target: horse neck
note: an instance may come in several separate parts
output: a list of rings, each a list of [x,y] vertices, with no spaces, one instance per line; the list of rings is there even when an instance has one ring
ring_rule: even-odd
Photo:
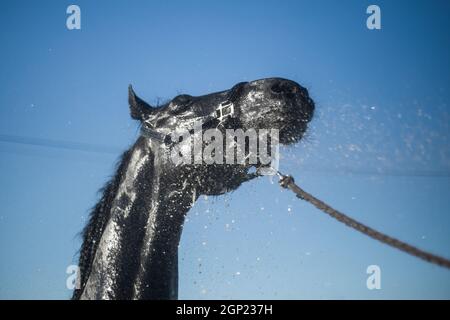
[[[132,148],[128,165],[126,166],[111,207],[110,217],[100,238],[93,262],[81,298],[92,299],[177,299],[178,281],[178,247],[185,215],[195,200],[195,191],[188,180],[183,181],[172,172],[168,172],[160,162],[161,158],[153,152],[159,147],[149,140],[141,137]]]

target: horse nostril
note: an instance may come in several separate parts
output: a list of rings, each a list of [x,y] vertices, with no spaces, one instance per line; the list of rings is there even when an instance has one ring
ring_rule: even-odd
[[[278,94],[282,93],[283,89],[281,84],[278,81],[276,84],[272,85],[270,89],[271,89],[272,92]]]
[[[273,93],[278,94],[284,94],[293,93],[296,91],[296,87],[287,82],[278,82],[273,85],[272,85],[270,89]]]

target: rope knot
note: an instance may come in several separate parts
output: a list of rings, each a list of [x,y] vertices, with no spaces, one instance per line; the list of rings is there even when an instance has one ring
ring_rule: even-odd
[[[279,182],[280,186],[286,189],[293,183],[294,183],[294,178],[292,176],[288,175],[281,175],[280,178]]]

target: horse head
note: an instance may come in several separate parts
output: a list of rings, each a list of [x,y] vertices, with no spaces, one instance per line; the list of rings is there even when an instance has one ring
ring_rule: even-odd
[[[290,144],[299,141],[303,135],[314,113],[314,102],[309,96],[308,91],[294,81],[280,78],[268,78],[249,82],[242,82],[235,85],[231,89],[201,96],[194,96],[186,94],[178,95],[170,101],[158,107],[153,107],[138,97],[130,85],[129,90],[129,103],[132,118],[141,121],[143,135],[156,141],[166,149],[166,155],[178,144],[177,135],[174,142],[173,133],[184,133],[184,140],[188,133],[193,140],[189,140],[189,154],[194,155],[195,139],[202,138],[206,132],[213,129],[220,135],[226,137],[228,130],[241,130],[246,133],[250,130],[277,129],[279,134],[278,139],[281,144]],[[245,163],[214,163],[207,165],[203,162],[195,162],[193,155],[190,162],[181,167],[170,161],[163,161],[163,165],[173,174],[192,177],[192,183],[197,183],[197,189],[200,194],[217,195],[236,189],[243,182],[249,180],[256,175],[249,174],[250,167],[260,165],[259,159],[254,163],[250,163],[247,156]],[[212,142],[201,139],[202,150]],[[245,141],[244,152],[249,153],[249,141]],[[226,151],[226,138],[222,142]],[[197,131],[195,126],[201,124],[201,128]],[[256,136],[258,146],[260,136]],[[260,155],[256,149],[256,156]]]

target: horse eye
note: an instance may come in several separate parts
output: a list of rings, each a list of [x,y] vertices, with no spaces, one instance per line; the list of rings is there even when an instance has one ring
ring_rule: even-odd
[[[182,111],[183,110],[190,105],[193,101],[191,96],[187,95],[179,95],[173,99],[171,104],[173,111],[178,112]]]
[[[186,105],[191,103],[192,101],[192,97],[188,95],[180,95],[175,98],[174,99],[175,104],[180,105]]]

